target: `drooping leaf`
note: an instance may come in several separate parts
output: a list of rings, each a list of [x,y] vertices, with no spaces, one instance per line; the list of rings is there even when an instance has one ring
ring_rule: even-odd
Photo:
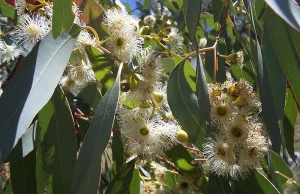
[[[190,174],[200,174],[201,172],[201,170],[197,164],[192,164],[192,162],[193,158],[191,156],[180,143],[171,149],[166,152],[166,154],[175,165],[183,172]]]
[[[209,97],[208,93],[207,82],[201,57],[199,56],[198,51],[198,44],[196,40],[196,36],[195,35],[197,27],[198,26],[201,12],[201,1],[184,0],[183,3],[183,9],[185,21],[186,24],[189,32],[189,35],[192,41],[193,45],[196,50],[196,62],[197,60],[196,69],[197,69],[196,74],[196,88],[199,106],[200,106],[201,114],[206,120],[209,120],[210,116],[210,108]]]
[[[131,180],[129,193],[132,194],[140,194],[140,178],[139,171],[138,169],[134,169],[132,178]]]
[[[189,35],[192,40],[194,39],[197,27],[199,23],[199,21],[201,10],[201,1],[188,0],[184,0],[183,3],[183,9],[185,21],[187,28],[189,32]]]
[[[36,194],[36,184],[35,169],[36,157],[36,153],[37,152],[33,151],[23,158],[20,158],[20,159],[16,161],[12,161],[10,164],[10,173],[13,191],[14,194],[23,194],[25,193]]]
[[[265,0],[266,3],[271,7],[273,11],[277,14],[286,22],[292,27],[298,31],[300,32],[300,11],[299,6],[295,1],[291,0],[282,1],[280,0]],[[274,18],[272,18],[272,20],[277,20]]]
[[[269,8],[267,11],[267,25],[269,36],[271,40],[273,47],[279,62],[285,75],[290,84],[290,86],[294,93],[297,101],[300,102],[300,83],[298,79],[298,75],[300,74],[300,37],[298,32],[297,32],[286,24],[285,24],[283,20],[278,16]]]
[[[114,133],[113,135],[112,142],[112,151],[113,163],[113,167],[115,171],[115,173],[119,171],[121,168],[123,164],[123,158],[124,150],[123,148],[121,136],[118,134]]]
[[[40,147],[42,152],[43,168],[43,174],[46,186],[47,193],[58,193],[71,194],[71,187],[77,152],[76,137],[73,120],[70,108],[66,98],[63,93],[59,87],[57,87],[52,97],[49,101],[39,113],[38,115],[39,119],[40,135]]]
[[[286,103],[284,112],[283,127],[283,133],[285,141],[285,145],[288,152],[291,158],[295,161],[294,146],[294,141],[295,125],[297,116],[298,108],[297,110],[297,105],[290,89],[287,89],[286,94]]]
[[[75,168],[74,178],[73,180],[72,193],[85,194],[90,194],[97,193],[98,185],[100,177],[101,163],[102,154],[105,149],[111,134],[111,130],[114,122],[115,114],[118,103],[119,96],[120,90],[120,77],[122,65],[120,65],[118,74],[115,82],[113,86],[106,92],[97,108],[88,130],[81,148],[77,162]]]
[[[6,159],[5,161],[7,162],[14,161],[18,160],[24,157],[34,150],[36,142],[36,138],[37,122],[36,122],[32,124],[32,125],[26,132],[19,140],[17,144],[13,149]]]
[[[131,161],[125,164],[120,170],[109,185],[105,193],[106,194],[121,194],[128,193],[129,187],[130,184],[132,179],[135,165],[135,160],[131,160]]]
[[[242,191],[236,193],[251,194],[255,193],[264,194],[271,194],[269,193],[276,194],[280,194],[280,193],[275,187],[266,177],[256,170],[255,170],[244,180],[242,180],[234,181],[236,189],[237,190]]]
[[[263,61],[265,65],[268,76],[269,81],[271,90],[271,96],[274,102],[278,120],[282,120],[284,115],[285,96],[286,86],[286,81],[285,76],[279,63],[273,47],[269,36],[267,27],[265,25],[264,32],[264,33],[262,45],[263,45],[262,50]]]
[[[44,178],[43,161],[43,157],[42,150],[41,146],[38,146],[36,153],[36,180],[37,190],[37,194],[44,194],[45,190],[45,182]]]
[[[229,181],[230,180],[223,178],[225,177],[220,177],[216,175],[212,174],[210,174],[209,179],[208,191],[209,193],[228,194],[232,194],[234,193],[230,186]]]
[[[268,76],[269,77],[268,73],[266,69],[266,66],[263,61],[260,45],[259,44],[257,40],[256,44],[257,50],[257,65],[258,85],[259,91],[261,103],[262,103],[262,109],[263,117],[266,122],[268,133],[270,134],[270,138],[272,143],[272,150],[278,153],[280,153],[281,145],[281,139],[280,130],[276,113],[274,101],[268,96],[271,94],[271,90]]]
[[[4,0],[0,0],[0,14],[2,14],[2,15],[10,18],[11,19],[15,20],[17,16],[17,10],[11,6],[7,4]]]
[[[73,24],[74,19],[74,15],[72,9],[72,0],[54,0],[53,3],[53,9],[52,28],[52,34],[55,40],[63,30],[69,31],[71,28]]]
[[[201,114],[205,119],[207,121],[211,120],[210,119],[210,111],[211,111],[209,95],[205,73],[204,67],[200,55],[197,55],[197,65],[196,70],[197,68],[196,79],[196,88],[198,101],[199,107],[200,105]]]
[[[189,78],[190,80],[190,75],[196,75],[194,70],[189,63],[185,63],[184,61],[178,64],[173,70],[169,78],[167,90],[168,102],[174,116],[179,122],[183,128],[188,134],[189,137],[193,142],[201,147],[205,137],[208,132],[208,127],[204,120],[201,116],[201,111],[196,96],[193,92],[187,80]]]
[[[19,139],[26,130],[39,110],[46,104],[53,93],[62,75],[71,53],[80,30],[79,26],[75,25],[69,33],[63,32],[55,41],[52,37],[51,31],[39,44],[37,44],[33,49],[30,54],[26,57],[21,66],[10,81],[0,99],[0,107],[7,111],[0,113],[0,162],[2,162]]]

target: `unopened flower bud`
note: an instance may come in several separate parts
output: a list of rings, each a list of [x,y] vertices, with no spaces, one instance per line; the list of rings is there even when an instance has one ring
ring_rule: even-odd
[[[188,139],[188,134],[183,130],[182,129],[178,129],[176,137],[179,142],[184,142],[188,141],[189,137]]]
[[[132,76],[131,74],[129,83],[130,87],[130,90],[134,91],[132,90],[137,90],[138,86],[138,81],[137,81],[135,76],[133,74]]]
[[[143,28],[142,26],[141,33],[143,35],[147,35],[149,30],[149,26],[144,26]]]
[[[162,102],[164,97],[162,93],[155,93],[153,94],[152,95],[152,99],[156,102],[154,103],[158,103],[157,104]]]

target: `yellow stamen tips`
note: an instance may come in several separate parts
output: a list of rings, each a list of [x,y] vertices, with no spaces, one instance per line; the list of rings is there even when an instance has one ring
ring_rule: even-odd
[[[258,149],[256,147],[252,147],[251,150],[250,148],[248,153],[250,157],[257,157],[258,155]]]
[[[149,133],[149,129],[146,127],[144,127],[139,130],[141,135],[143,136],[147,136]]]
[[[153,94],[152,95],[152,99],[157,103],[159,103],[163,101],[163,97],[164,97],[162,93],[155,93]]]
[[[75,85],[75,81],[72,79],[68,79],[65,85],[67,86],[65,87],[73,87]]]
[[[130,85],[130,90],[135,91],[133,90],[137,90],[138,86],[138,81],[137,81],[135,76],[133,74],[132,76],[131,74],[129,83]]]
[[[119,38],[117,38],[116,43],[117,46],[119,47],[123,47],[125,43],[125,39],[121,37]]]
[[[238,97],[241,91],[240,90],[238,86],[236,85],[232,86],[228,89],[228,91],[231,96]]]
[[[177,136],[176,137],[179,142],[184,142],[188,141],[189,137],[188,139],[188,135],[184,130],[180,129],[177,131]]]
[[[247,104],[246,100],[242,97],[240,96],[235,100],[234,105],[242,105]]]
[[[217,147],[216,150],[216,155],[220,157],[225,157],[226,155],[226,150],[225,149],[221,147]]]
[[[36,26],[29,26],[26,30],[29,37],[30,38],[36,38],[38,35],[38,31]]]
[[[221,106],[217,108],[217,114],[220,116],[225,116],[227,113],[227,108],[225,106]]]
[[[240,138],[241,137],[243,132],[242,131],[239,127],[233,127],[231,130],[231,132],[232,136],[236,138]]]
[[[223,91],[220,90],[213,90],[213,95],[216,96],[221,96],[221,92]]]
[[[150,108],[150,106],[151,106],[149,101],[147,100],[145,101],[140,103],[139,107],[142,108]]]

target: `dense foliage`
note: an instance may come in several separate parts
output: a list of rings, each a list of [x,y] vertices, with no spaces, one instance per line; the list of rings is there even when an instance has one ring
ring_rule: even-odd
[[[296,80],[300,74],[300,9],[297,1],[261,0],[152,0],[136,1],[136,8],[132,9],[129,3],[122,4],[118,1],[100,0],[0,0],[0,81],[2,92],[0,100],[0,194],[69,193],[87,194],[100,193],[114,194],[197,193],[255,193],[259,194],[282,193],[287,185],[293,185],[300,190],[299,186],[293,179],[293,175],[286,162],[289,156],[295,163],[297,159],[294,153],[294,128],[300,100],[300,82]]]

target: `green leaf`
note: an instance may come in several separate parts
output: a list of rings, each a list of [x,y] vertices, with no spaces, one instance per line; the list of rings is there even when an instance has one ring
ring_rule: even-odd
[[[31,127],[27,130],[25,134],[21,137],[16,145],[6,159],[5,162],[15,161],[20,159],[24,157],[30,153],[35,147],[36,141],[36,132],[37,122],[34,122]]]
[[[46,104],[52,95],[62,75],[73,48],[80,30],[79,26],[75,25],[69,33],[63,32],[55,41],[50,33],[38,44],[33,49],[29,55],[27,56],[18,70],[10,81],[0,99],[0,107],[7,111],[0,112],[0,162],[2,162],[19,139],[26,130],[39,110]]]
[[[91,46],[88,47],[86,47],[86,50],[93,69],[96,77],[105,88],[107,89],[111,87],[115,80],[114,76],[112,75],[112,71],[114,71],[113,65],[114,67],[114,61],[109,57],[104,54],[96,48]]]
[[[140,194],[140,178],[139,171],[138,169],[134,169],[133,174],[130,185],[129,188],[130,186],[130,191],[129,189],[130,194]]]
[[[201,12],[201,1],[189,0],[183,0],[183,11],[186,25],[189,32],[189,35],[192,40],[194,40],[195,35],[197,27],[198,26]]]
[[[167,151],[166,154],[177,167],[183,172],[190,174],[200,174],[201,172],[200,166],[196,164],[192,164],[192,162],[193,158],[191,156],[184,147],[180,144],[177,145],[172,148],[172,149]]]
[[[234,180],[236,189],[243,191],[238,193],[251,194],[272,194],[280,194],[280,193],[272,184],[266,177],[256,170],[254,170],[249,176],[248,178],[244,180],[235,181]]]
[[[284,112],[283,127],[283,131],[284,135],[285,143],[286,148],[290,156],[294,161],[296,160],[294,152],[294,141],[295,125],[298,111],[296,102],[294,98],[290,89],[287,89],[286,94],[286,103]]]
[[[273,99],[278,119],[282,120],[284,116],[285,97],[286,89],[286,81],[285,76],[279,63],[269,36],[267,27],[265,26],[264,30],[264,34],[262,44],[263,45],[262,50],[263,61],[265,65],[268,76],[269,81],[271,90],[272,98]]]
[[[77,152],[76,137],[72,115],[68,102],[64,94],[59,87],[57,87],[52,97],[49,101],[39,113],[38,115],[39,119],[40,135],[40,139],[41,141],[39,146],[42,150],[43,168],[43,174],[45,181],[46,185],[47,193],[62,193],[66,194],[71,193],[71,187],[74,169],[76,161]]]
[[[272,151],[270,151],[271,158],[272,162],[272,166],[275,173],[275,178],[279,186],[279,188],[281,191],[282,192],[283,187],[285,183],[286,183],[288,179],[280,175],[281,174],[285,175],[287,177],[291,178],[293,177],[293,173],[291,171],[289,167],[284,161],[281,156],[276,153]]]
[[[214,14],[213,13],[214,17],[214,22],[216,23],[217,21],[220,25],[222,23],[225,13],[225,5],[226,7],[225,3],[228,1],[220,0],[212,0],[212,10]]]
[[[69,31],[72,27],[74,19],[74,15],[72,9],[72,5],[73,1],[71,0],[54,0],[53,3],[53,9],[52,28],[52,34],[54,39],[56,39],[63,30]]]
[[[270,99],[269,95],[271,94],[271,90],[269,80],[269,76],[267,71],[266,70],[266,66],[263,62],[263,60],[260,46],[258,42],[259,41],[256,41],[257,53],[257,65],[258,85],[261,103],[262,103],[262,109],[263,117],[266,122],[268,133],[269,133],[272,144],[272,148],[275,152],[280,153],[281,145],[281,137],[280,130],[276,113],[275,106],[273,99]]]
[[[80,151],[78,159],[76,164],[73,182],[72,194],[78,193],[79,194],[90,194],[97,193],[98,185],[100,177],[101,163],[102,154],[105,149],[111,134],[111,129],[113,125],[120,92],[120,77],[122,66],[120,66],[118,74],[115,82],[113,86],[106,92],[97,108],[86,135]]]
[[[82,9],[82,17],[81,15],[82,20],[86,23],[87,26],[90,26],[95,29],[99,36],[100,37],[105,37],[107,36],[107,32],[105,31],[104,26],[104,25],[100,23],[103,21],[103,17],[104,11],[100,4],[98,3],[94,0],[74,0],[74,1],[79,8],[81,11]]]
[[[78,97],[84,99],[95,111],[97,107],[102,98],[102,96],[97,87],[98,83],[94,83],[89,85],[82,90],[78,96]]]
[[[211,112],[210,102],[207,84],[204,68],[200,55],[197,55],[197,65],[196,70],[197,68],[196,81],[196,86],[198,102],[201,111],[201,115],[206,119],[204,120],[208,121],[210,120],[210,110]]]
[[[113,163],[113,167],[115,171],[115,173],[119,171],[121,168],[123,164],[123,157],[124,151],[122,143],[122,140],[120,135],[116,133],[113,134],[112,143],[112,151]]]
[[[44,194],[45,192],[45,182],[44,178],[43,161],[43,157],[41,145],[37,147],[36,158],[36,180],[37,190],[37,194]]]
[[[17,10],[11,6],[7,4],[4,0],[0,0],[0,13],[3,17],[4,16],[11,18],[9,19],[16,20],[17,16]]]
[[[4,192],[4,194],[13,194],[12,185],[11,181],[9,181],[7,186]]]
[[[166,73],[170,73],[176,65],[175,61],[173,60],[175,59],[169,58],[161,58],[160,61],[162,65],[163,71]]]
[[[204,120],[201,116],[201,111],[196,96],[193,92],[187,80],[191,78],[191,75],[195,76],[195,72],[189,63],[184,62],[180,62],[173,70],[169,78],[167,90],[168,102],[174,116],[179,122],[182,126],[185,131],[187,132],[190,139],[199,146],[201,147],[205,137],[208,132],[209,127],[206,124]]]
[[[22,194],[26,193],[35,194],[36,192],[36,184],[35,169],[36,157],[36,153],[37,152],[33,151],[32,152],[27,155],[27,156],[16,161],[12,161],[10,164],[10,174],[12,183],[13,193],[16,194]]]
[[[300,74],[300,34],[286,24],[285,24],[283,20],[278,16],[269,8],[267,11],[267,25],[269,36],[271,40],[274,49],[279,62],[286,77],[289,82],[292,89],[295,95],[296,100],[299,102],[300,100],[300,83],[298,78]]]
[[[278,15],[293,28],[300,32],[300,11],[299,6],[295,1],[291,0],[282,1],[280,0],[265,0],[266,3],[271,7],[274,12]],[[276,21],[278,21],[274,18],[271,19]]]
[[[133,175],[133,173],[135,165],[135,160],[131,160],[131,161],[124,165],[117,174],[109,185],[105,193],[106,194],[124,194],[128,192],[129,188]]]
[[[209,178],[208,193],[217,194],[229,194],[234,193],[231,188],[229,182],[229,180],[222,177],[216,176],[218,175],[210,174]]]

